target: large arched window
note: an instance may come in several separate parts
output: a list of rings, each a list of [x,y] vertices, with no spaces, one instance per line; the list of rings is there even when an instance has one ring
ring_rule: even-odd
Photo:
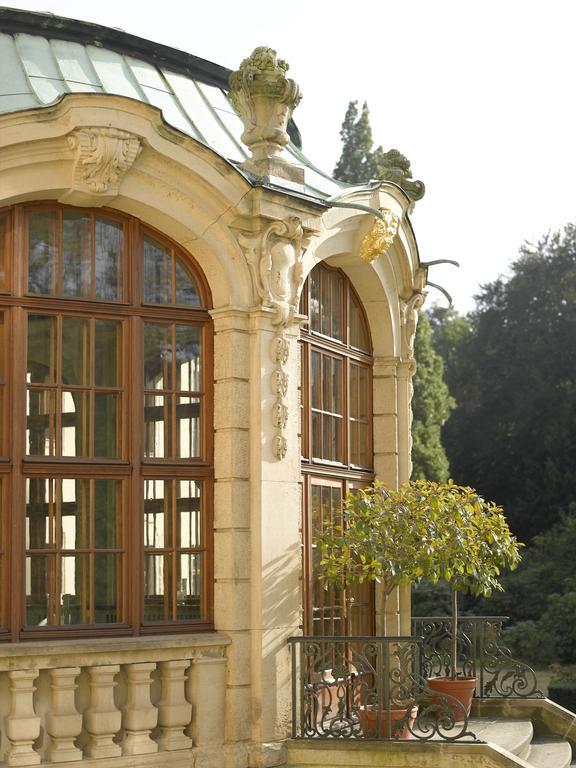
[[[367,322],[359,300],[348,278],[342,271],[320,264],[314,268],[305,284],[300,307],[302,313],[308,315],[308,324],[302,329],[302,462],[303,484],[304,614],[306,634],[320,635],[371,634],[373,627],[373,589],[368,585],[342,591],[332,588],[326,590],[317,578],[317,551],[314,544],[314,536],[327,519],[340,519],[342,499],[350,491],[373,481],[372,420],[372,352]]]
[[[192,259],[164,237],[131,218],[106,210],[93,211],[49,204],[19,205],[0,213],[0,455],[0,478],[2,488],[0,640],[63,636],[141,634],[210,627],[212,622],[212,338],[209,291]]]

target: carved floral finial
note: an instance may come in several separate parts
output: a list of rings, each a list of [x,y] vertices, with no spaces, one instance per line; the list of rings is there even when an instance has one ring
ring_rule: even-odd
[[[399,218],[391,211],[387,209],[381,209],[382,218],[375,219],[373,227],[363,239],[360,248],[360,255],[363,260],[370,263],[380,256],[388,251],[392,244],[397,233],[399,224]]]
[[[261,176],[278,176],[299,182],[303,182],[303,170],[290,164],[280,156],[282,149],[288,142],[287,123],[301,98],[300,90],[297,84],[285,76],[289,66],[284,60],[276,58],[276,53],[273,49],[265,47],[257,47],[251,56],[243,60],[238,70],[230,75],[230,100],[242,119],[244,126],[242,140],[251,150],[252,158],[243,163],[243,167]]]

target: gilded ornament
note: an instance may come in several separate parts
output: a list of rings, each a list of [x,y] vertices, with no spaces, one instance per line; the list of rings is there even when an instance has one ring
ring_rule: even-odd
[[[388,251],[391,246],[398,231],[399,223],[399,218],[391,211],[387,209],[381,210],[382,218],[376,219],[372,228],[368,234],[364,237],[361,244],[360,253],[361,259],[369,263]]]

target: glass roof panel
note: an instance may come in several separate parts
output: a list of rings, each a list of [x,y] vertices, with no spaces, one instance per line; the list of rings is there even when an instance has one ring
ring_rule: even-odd
[[[13,109],[24,109],[38,106],[38,100],[33,93],[29,82],[26,76],[17,50],[12,37],[8,35],[0,34],[0,58],[2,75],[0,79],[0,110],[7,113]]]
[[[106,92],[125,96],[143,101],[143,95],[129,68],[124,61],[123,57],[112,51],[95,47],[90,45],[85,47],[88,56]]]
[[[70,92],[63,79],[58,67],[48,41],[44,38],[22,33],[14,35],[16,47],[32,87],[39,99],[46,104],[54,102],[64,93]]]
[[[103,88],[92,64],[86,53],[84,46],[77,43],[60,40],[52,40],[50,44],[56,60],[69,89],[74,92],[102,92]]]

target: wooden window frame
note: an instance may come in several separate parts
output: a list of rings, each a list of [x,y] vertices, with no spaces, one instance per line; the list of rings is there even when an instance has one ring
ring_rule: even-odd
[[[213,494],[214,470],[213,419],[213,327],[210,315],[211,297],[207,282],[193,257],[160,232],[135,218],[107,208],[76,208],[52,202],[22,204],[0,210],[7,223],[0,249],[7,277],[6,290],[0,290],[0,311],[4,317],[4,340],[1,370],[6,372],[1,416],[4,427],[0,440],[0,469],[2,513],[0,524],[0,553],[4,553],[0,570],[0,642],[109,636],[133,636],[213,630]],[[123,622],[109,625],[25,626],[24,530],[25,524],[25,482],[28,477],[66,478],[107,478],[121,480],[124,522],[122,592]],[[118,458],[27,456],[25,451],[26,409],[26,320],[28,313],[109,319],[122,322],[121,382],[123,402],[120,423],[120,452]],[[143,622],[143,500],[145,479],[197,480],[202,482],[201,508],[203,561],[202,578],[202,619],[183,622]],[[147,321],[193,325],[201,328],[201,433],[198,458],[145,459],[143,455],[143,323]],[[92,217],[92,231],[97,215],[122,223],[124,234],[122,260],[119,269],[120,294],[117,299],[33,294],[28,291],[27,263],[28,259],[26,217],[29,211],[80,211]],[[190,274],[198,291],[200,306],[144,303],[143,298],[143,239],[146,234],[172,252],[172,273],[177,259]]]

